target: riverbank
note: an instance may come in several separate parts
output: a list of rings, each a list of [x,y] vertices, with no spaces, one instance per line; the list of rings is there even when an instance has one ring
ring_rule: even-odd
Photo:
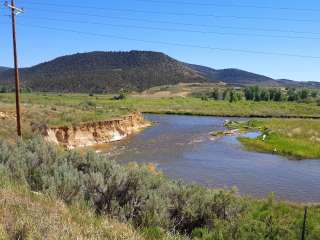
[[[104,144],[122,140],[130,135],[137,133],[150,126],[152,124],[145,120],[142,114],[138,112],[135,112],[117,119],[74,124],[73,126],[61,126],[57,127],[41,126],[33,126],[33,132],[38,133],[43,137],[45,141],[57,144],[58,145],[63,146],[68,149],[72,149],[82,147],[87,147],[95,145]]]
[[[259,119],[261,120],[252,120],[245,122],[234,122],[227,125],[228,129],[239,129],[243,131],[261,131],[261,135],[259,137],[252,139],[253,138],[240,137],[238,138],[244,145],[248,149],[254,151],[265,152],[282,155],[290,158],[299,159],[320,159],[320,128],[319,121],[310,119],[288,119],[284,121],[283,119],[271,119],[265,120]]]
[[[319,150],[317,149],[319,134],[319,130],[316,126],[317,122],[309,127],[305,124],[305,129],[301,129],[301,132],[311,132],[306,136],[301,137],[298,133],[291,136],[286,136],[291,130],[299,128],[291,125],[299,125],[320,118],[320,107],[313,103],[277,102],[260,102],[242,101],[234,103],[230,103],[226,101],[202,101],[201,99],[189,97],[159,98],[147,98],[142,96],[128,97],[122,100],[114,100],[111,95],[97,95],[91,96],[83,94],[28,93],[22,95],[22,109],[23,131],[24,137],[29,138],[33,136],[31,125],[35,124],[40,125],[49,125],[51,128],[63,126],[68,127],[85,123],[91,123],[104,121],[109,119],[120,118],[132,112],[137,111],[145,113],[189,115],[202,116],[250,117],[269,118],[283,118],[283,121],[277,121],[278,127],[271,122],[270,128],[275,130],[267,140],[242,138],[240,139],[248,149],[269,152],[274,152],[283,155],[300,159],[303,158],[319,158]],[[1,105],[0,110],[1,114],[0,119],[1,123],[4,127],[0,129],[0,137],[7,138],[12,138],[15,132],[14,109],[14,94],[0,94],[0,99]],[[290,125],[290,130],[285,127]],[[286,129],[283,131],[279,128]]]
[[[85,123],[93,123],[122,117],[136,111],[145,113],[189,115],[200,116],[248,117],[271,118],[283,118],[284,125],[280,120],[277,124],[281,127],[277,128],[274,123],[271,127],[276,129],[275,133],[268,138],[267,142],[256,139],[248,139],[244,138],[240,139],[246,146],[252,150],[256,150],[268,152],[275,152],[282,155],[298,158],[319,158],[319,151],[316,146],[319,132],[315,124],[311,124],[312,128],[305,126],[307,128],[300,131],[305,132],[314,132],[302,138],[298,135],[286,136],[285,133],[297,127],[285,128],[296,121],[296,126],[311,121],[310,119],[320,119],[320,107],[313,103],[279,102],[264,102],[242,101],[231,103],[224,101],[202,101],[201,99],[189,97],[149,98],[142,96],[129,96],[122,100],[114,100],[112,95],[103,95],[67,94],[45,93],[29,93],[27,94],[22,94],[22,106],[23,136],[27,138],[33,137],[31,125],[35,124],[40,125],[47,125],[53,128],[64,126],[68,127]],[[0,119],[1,125],[5,127],[0,128],[0,137],[7,138],[11,138],[15,135],[14,106],[14,94],[0,94],[1,112]],[[281,128],[286,129],[283,134]]]
[[[263,199],[271,192],[275,192],[277,200],[286,200],[294,202],[318,202],[320,198],[320,177],[319,173],[320,161],[307,160],[303,161],[294,161],[278,155],[247,151],[237,139],[239,135],[222,137],[211,137],[208,132],[219,132],[225,130],[224,125],[225,120],[236,121],[242,121],[247,119],[234,118],[170,115],[146,114],[145,118],[156,123],[153,127],[147,129],[141,133],[125,141],[114,143],[98,149],[101,153],[122,164],[134,162],[141,164],[153,163],[170,178],[188,183],[194,183],[213,188],[231,188],[236,185],[242,196],[248,195]],[[240,135],[255,138],[260,134],[256,131],[248,133],[239,133]]]
[[[109,120],[118,120],[133,113],[128,109],[119,108],[115,109],[110,109],[96,106],[95,103],[88,101],[83,101],[76,106],[72,106],[67,104],[62,104],[46,103],[45,101],[41,105],[41,101],[37,103],[24,103],[21,105],[22,127],[22,132],[23,138],[28,139],[34,137],[34,133],[36,129],[50,128],[54,129],[63,127],[66,128],[70,128],[81,125],[85,123],[91,123]],[[2,127],[0,129],[0,138],[9,139],[14,139],[16,130],[15,111],[15,105],[11,103],[0,102],[0,123]]]
[[[23,234],[27,238],[36,238],[35,233],[45,234],[49,228],[37,223],[38,218],[43,219],[41,223],[45,224],[46,214],[40,214],[54,210],[55,222],[47,224],[53,228],[60,222],[59,210],[63,212],[65,217],[68,221],[67,227],[75,227],[88,237],[93,235],[98,240],[106,227],[110,224],[117,228],[117,222],[110,223],[106,220],[110,215],[126,223],[130,223],[148,239],[170,239],[166,233],[170,232],[179,233],[193,239],[214,239],[218,236],[222,239],[258,239],[262,236],[272,236],[276,239],[297,239],[301,236],[304,207],[308,205],[307,225],[308,229],[306,239],[318,239],[320,231],[320,209],[318,205],[296,204],[276,201],[272,195],[266,200],[258,200],[239,196],[235,190],[212,189],[195,185],[190,185],[170,180],[162,174],[156,174],[144,165],[131,164],[127,165],[120,165],[102,156],[92,153],[80,153],[73,151],[64,152],[39,140],[21,142],[17,145],[13,145],[2,142],[0,146],[0,158],[1,180],[7,179],[12,183],[17,180],[19,187],[36,192],[28,198],[20,195],[7,188],[2,187],[6,200],[12,197],[16,200],[10,205],[10,201],[2,203],[11,214],[8,208],[15,209],[14,213],[21,217],[19,222],[13,218],[5,218],[0,222],[3,234],[7,234],[12,229],[18,230],[12,234]],[[87,215],[86,211],[82,212],[72,207],[86,200],[86,206],[90,208],[91,214],[98,213],[97,215]],[[57,205],[50,200],[45,200],[47,196],[65,202]],[[123,226],[124,233],[134,236],[130,228]],[[64,208],[64,204],[72,209],[71,217],[68,210]],[[38,206],[36,212],[29,206]],[[180,235],[175,235],[173,239],[181,239]],[[110,228],[109,234],[113,234],[114,228]],[[92,221],[97,223],[91,228]],[[87,218],[83,221],[84,216],[93,216]],[[29,218],[33,221],[22,221]],[[80,230],[77,226],[81,221]],[[44,204],[38,205],[39,201]],[[45,210],[41,212],[44,206]]]

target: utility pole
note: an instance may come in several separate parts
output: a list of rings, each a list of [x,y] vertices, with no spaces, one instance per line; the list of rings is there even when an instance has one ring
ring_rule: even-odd
[[[301,240],[305,240],[306,230],[307,215],[307,211],[308,209],[309,208],[305,207],[304,214],[304,218],[303,222],[302,231]]]
[[[20,100],[20,83],[18,63],[17,45],[16,40],[16,15],[23,12],[23,9],[20,9],[15,6],[15,0],[11,0],[11,5],[7,2],[5,2],[5,6],[10,9],[11,9],[12,27],[13,42],[14,60],[15,82],[15,86],[16,106],[16,112],[17,130],[17,134],[20,138],[22,136],[21,127],[21,121]]]

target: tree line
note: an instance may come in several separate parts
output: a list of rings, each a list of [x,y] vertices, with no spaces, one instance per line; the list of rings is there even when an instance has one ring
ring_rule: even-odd
[[[271,88],[255,86],[249,86],[251,87],[239,88],[231,88],[221,89],[217,88],[212,91],[201,95],[201,100],[207,100],[211,99],[216,100],[222,100],[231,102],[235,102],[243,100],[260,102],[261,101],[269,101],[280,102],[284,101],[295,102],[309,102],[316,101],[320,104],[320,95],[319,90],[304,89],[288,88]]]

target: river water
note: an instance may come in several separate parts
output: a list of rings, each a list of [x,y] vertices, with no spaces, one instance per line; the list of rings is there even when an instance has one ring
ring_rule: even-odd
[[[157,165],[158,169],[173,179],[180,180],[190,183],[197,183],[206,186],[228,188],[236,186],[241,194],[257,197],[265,197],[272,192],[276,193],[277,198],[291,201],[306,202],[320,202],[320,160],[305,160],[301,161],[291,160],[277,155],[260,153],[246,151],[234,135],[215,140],[210,139],[210,132],[224,129],[223,124],[226,119],[242,120],[238,118],[202,117],[196,116],[155,115],[145,115],[148,120],[155,122],[154,126],[137,135],[126,140],[112,144],[109,157],[123,163],[131,162],[146,163],[153,163]]]

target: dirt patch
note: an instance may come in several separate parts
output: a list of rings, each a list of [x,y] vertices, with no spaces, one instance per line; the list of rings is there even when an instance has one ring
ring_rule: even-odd
[[[148,97],[161,98],[178,97],[185,97],[189,96],[191,92],[189,91],[176,92],[166,91],[161,91],[152,93],[148,92],[145,92],[138,96],[143,97]]]
[[[0,120],[2,120],[15,119],[15,114],[8,112],[1,112],[0,110]]]

